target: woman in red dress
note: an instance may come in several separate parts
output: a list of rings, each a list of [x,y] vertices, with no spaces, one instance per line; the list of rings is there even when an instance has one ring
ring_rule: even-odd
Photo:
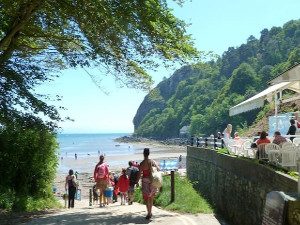
[[[147,214],[146,219],[150,219],[152,216],[152,209],[154,197],[158,190],[151,185],[150,177],[152,172],[152,168],[150,167],[156,167],[158,171],[159,169],[159,168],[154,160],[149,159],[149,156],[150,152],[149,148],[145,148],[143,153],[144,155],[144,159],[140,164],[139,169],[138,180],[142,175],[142,192],[145,203],[146,201]]]

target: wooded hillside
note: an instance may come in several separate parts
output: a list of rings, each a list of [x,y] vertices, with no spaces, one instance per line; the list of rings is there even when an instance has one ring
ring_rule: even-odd
[[[283,27],[274,27],[269,30],[267,29],[262,30],[258,40],[252,35],[248,38],[246,43],[238,47],[230,47],[219,57],[207,62],[200,62],[194,65],[187,66],[183,67],[174,73],[170,78],[166,79],[160,83],[147,95],[137,111],[133,121],[136,135],[160,139],[178,136],[181,127],[188,125],[192,134],[199,135],[209,135],[218,131],[223,131],[227,123],[232,123],[235,131],[238,127],[246,127],[252,124],[261,110],[256,110],[236,116],[230,118],[228,112],[229,108],[256,94],[266,88],[267,81],[271,79],[295,64],[300,62],[300,20],[292,20],[283,25]]]

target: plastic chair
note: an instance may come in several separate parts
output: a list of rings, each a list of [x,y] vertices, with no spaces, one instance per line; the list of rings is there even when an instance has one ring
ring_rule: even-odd
[[[295,148],[295,145],[291,142],[287,142],[289,141],[282,143],[281,146],[282,150],[290,150]]]
[[[256,158],[260,159],[261,160],[268,160],[268,157],[265,151],[265,146],[270,143],[261,143],[263,144],[259,144],[257,147]]]
[[[287,142],[290,143],[294,143],[289,139],[291,138],[286,138]]]
[[[253,154],[253,149],[251,147],[252,141],[250,140],[245,140],[242,147],[243,147],[243,151],[245,156],[247,157],[251,157],[254,158],[255,156],[254,152]],[[251,155],[249,154],[250,152],[251,154]]]
[[[296,151],[294,150],[283,150],[279,153],[281,153],[282,160],[280,164],[281,166],[286,167],[296,167]]]
[[[293,139],[293,143],[295,146],[299,146],[300,142],[300,138],[295,138]]]
[[[281,157],[279,156],[281,155],[280,152],[280,146],[276,144],[272,143],[270,143],[265,146],[265,151],[267,155],[270,162],[279,163]]]

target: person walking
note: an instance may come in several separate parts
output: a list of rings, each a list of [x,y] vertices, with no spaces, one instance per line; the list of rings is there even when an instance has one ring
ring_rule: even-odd
[[[109,179],[109,171],[108,166],[104,161],[104,156],[100,154],[99,161],[95,167],[94,172],[94,181],[95,179],[97,189],[99,189],[99,197],[100,207],[104,207],[105,205],[105,201],[104,192],[107,187],[108,187]]]
[[[66,191],[68,191],[68,208],[74,208],[74,204],[76,191],[77,187],[76,176],[75,178],[74,172],[71,168],[69,171],[69,173],[66,177],[65,188]]]
[[[135,186],[137,183],[137,179],[139,170],[138,167],[134,166],[134,165],[133,161],[129,161],[129,166],[126,171],[127,174],[129,178],[129,182],[128,197],[128,204],[131,205],[132,205],[134,197]]]
[[[121,197],[121,205],[125,205],[126,204],[127,194],[129,187],[129,179],[126,174],[126,169],[123,168],[122,171],[120,178],[119,176],[118,185]]]
[[[152,167],[156,167],[158,171],[160,169],[159,168],[154,160],[149,159],[150,149],[148,148],[144,148],[143,155],[144,155],[144,159],[140,164],[138,177],[137,182],[142,176],[142,189],[143,199],[144,199],[146,203],[147,213],[146,219],[149,220],[152,216],[152,210],[153,202],[156,192],[157,194],[158,189],[153,187],[151,183],[152,171]]]

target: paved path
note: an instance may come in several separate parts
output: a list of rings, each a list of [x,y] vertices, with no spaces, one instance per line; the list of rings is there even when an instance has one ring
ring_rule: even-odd
[[[110,225],[119,225],[140,224],[163,225],[226,225],[226,223],[218,221],[213,214],[197,214],[199,215],[181,214],[175,213],[163,210],[156,207],[153,208],[153,218],[149,221],[144,218],[146,214],[146,206],[136,203],[132,205],[121,206],[120,203],[115,203],[103,208],[100,208],[96,205],[89,207],[87,201],[83,201],[79,202],[77,201],[74,209],[63,209],[59,211],[41,215],[33,219],[21,224],[32,225],[52,225],[56,224],[65,225],[93,225],[97,224]]]

